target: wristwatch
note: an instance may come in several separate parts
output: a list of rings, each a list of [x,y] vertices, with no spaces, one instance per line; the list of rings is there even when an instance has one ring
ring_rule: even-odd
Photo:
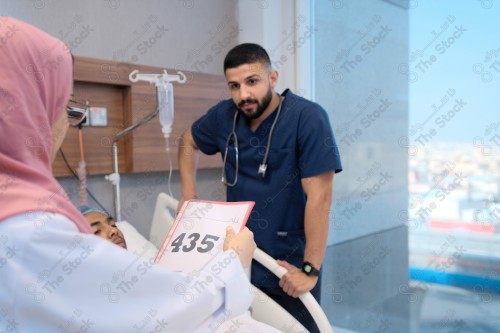
[[[307,262],[304,262],[302,266],[302,270],[306,275],[311,276],[319,276],[320,274],[320,270],[316,269],[312,264],[306,261]]]

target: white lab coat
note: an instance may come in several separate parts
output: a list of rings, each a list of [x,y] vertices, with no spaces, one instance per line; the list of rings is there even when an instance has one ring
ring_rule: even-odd
[[[209,332],[220,333],[232,333],[236,332],[241,333],[279,333],[282,332],[268,325],[258,321],[252,318],[249,311],[237,316],[224,315],[216,320],[212,320],[207,324],[208,326]],[[155,246],[140,234],[137,231],[134,227],[127,222],[121,221],[116,223],[117,227],[122,231],[127,244],[127,250],[137,255],[150,262],[154,262],[154,258],[156,257],[158,250]]]
[[[0,223],[0,331],[49,333],[84,332],[130,332],[134,333],[157,332],[212,332],[223,322],[245,312],[248,308],[254,296],[249,282],[239,262],[230,251],[219,254],[208,263],[207,268],[215,261],[230,260],[230,264],[217,275],[207,270],[194,277],[172,272],[150,263],[107,241],[92,235],[79,233],[74,224],[63,216],[40,212],[14,216]]]

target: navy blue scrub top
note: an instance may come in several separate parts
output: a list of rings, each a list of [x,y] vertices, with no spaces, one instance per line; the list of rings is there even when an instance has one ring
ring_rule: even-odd
[[[342,168],[339,153],[327,114],[321,106],[294,94],[288,88],[283,94],[282,110],[273,132],[265,177],[257,174],[264,157],[270,129],[277,113],[277,109],[261,123],[255,132],[251,131],[244,116],[239,115],[235,131],[238,139],[239,167],[237,184],[233,187],[227,187],[227,201],[254,201],[255,205],[246,226],[253,231],[257,246],[275,259],[285,260],[298,267],[302,266],[305,246],[304,217],[306,198],[300,179],[319,175],[331,171],[340,172]],[[195,143],[203,153],[210,155],[221,152],[222,158],[226,147],[226,141],[233,128],[233,121],[236,110],[233,101],[229,99],[218,103],[192,125],[192,133]],[[278,279],[259,264],[254,262],[252,268],[252,283],[256,286],[277,288]],[[235,157],[234,142],[230,142],[226,165],[226,178],[230,184],[235,180]]]

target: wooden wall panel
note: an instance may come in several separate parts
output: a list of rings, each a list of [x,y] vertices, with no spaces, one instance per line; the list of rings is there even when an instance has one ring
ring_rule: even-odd
[[[108,174],[112,172],[112,142],[116,134],[135,123],[156,109],[156,90],[154,86],[146,82],[131,83],[127,77],[132,70],[137,69],[143,74],[158,74],[163,72],[163,68],[123,63],[77,56],[74,65],[74,93],[76,98],[89,100],[92,106],[106,107],[108,115],[108,127],[83,127],[84,151],[88,174]],[[189,80],[185,84],[174,83],[174,104],[175,109],[173,130],[170,136],[170,155],[174,169],[178,169],[177,158],[178,138],[194,121],[219,101],[230,96],[223,76],[190,72],[184,72]],[[121,139],[118,146],[119,172],[143,172],[168,170],[169,164],[166,148],[158,116],[148,123],[133,131],[127,136]],[[62,148],[72,168],[76,170],[80,154],[77,130],[70,127]],[[212,168],[221,167],[221,156],[206,156],[200,153],[199,168]],[[66,176],[71,174],[58,153],[53,170],[54,176]],[[176,74],[175,70],[166,68],[169,74]]]

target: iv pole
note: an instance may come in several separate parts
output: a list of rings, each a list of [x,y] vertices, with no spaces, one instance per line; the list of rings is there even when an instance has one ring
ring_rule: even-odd
[[[127,135],[132,131],[145,124],[156,117],[160,113],[159,93],[158,89],[161,84],[175,81],[181,83],[186,83],[186,77],[182,72],[178,71],[178,75],[169,75],[165,69],[163,74],[138,74],[139,70],[135,70],[130,73],[129,78],[130,82],[146,81],[156,85],[157,89],[157,106],[154,112],[147,115],[135,124],[132,125],[118,133],[114,138],[112,143],[113,165],[113,173],[105,176],[105,179],[111,182],[113,186],[113,191],[115,215],[115,221],[121,221],[120,186],[120,176],[118,170],[118,144],[119,140]]]

